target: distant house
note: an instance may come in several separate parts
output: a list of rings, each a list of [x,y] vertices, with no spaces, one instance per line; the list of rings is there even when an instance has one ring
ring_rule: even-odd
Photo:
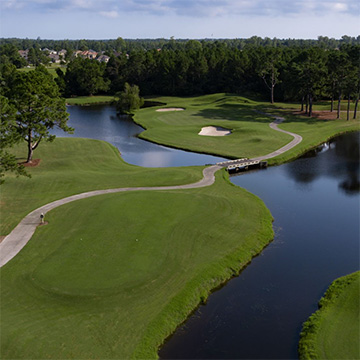
[[[96,58],[98,54],[98,53],[92,50],[88,50],[81,52],[80,56],[84,58],[92,59],[96,59]]]
[[[58,55],[61,56],[63,56],[64,59],[67,53],[67,50],[63,49],[59,51],[58,50]]]
[[[102,62],[108,63],[108,62],[110,59],[110,57],[106,55],[100,55],[97,59],[97,61]]]
[[[50,55],[55,55],[58,53],[54,50],[48,49],[49,48],[45,48],[41,50],[44,52],[46,52]]]
[[[73,52],[73,56],[76,57],[81,56],[79,55],[83,52],[81,50],[77,50]]]
[[[53,63],[60,63],[61,61],[61,59],[59,55],[57,54],[51,54],[47,57],[49,57]]]
[[[18,52],[20,56],[26,60],[28,60],[28,54],[29,50],[27,49],[25,50],[19,50]]]

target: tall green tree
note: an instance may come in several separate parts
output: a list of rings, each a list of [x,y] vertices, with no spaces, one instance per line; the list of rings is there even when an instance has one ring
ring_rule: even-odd
[[[312,115],[312,110],[313,100],[315,96],[320,94],[320,92],[325,85],[327,70],[325,65],[326,63],[325,53],[320,49],[314,48],[303,50],[294,61],[293,68],[297,73],[300,93],[305,95],[306,101],[306,112],[310,118]]]
[[[50,134],[50,130],[57,127],[67,132],[71,132],[74,130],[67,126],[68,115],[65,104],[65,99],[61,98],[58,87],[52,77],[45,68],[41,66],[30,72],[18,72],[12,87],[10,89],[10,103],[16,111],[15,119],[17,131],[19,136],[26,141],[28,150],[27,163],[32,161],[34,151],[39,145],[42,140],[53,141],[56,137]]]
[[[0,63],[4,63],[9,62],[13,64],[18,68],[20,68],[26,65],[28,63],[25,59],[20,56],[18,50],[15,45],[11,44],[4,44],[0,46]]]
[[[65,80],[65,92],[66,96],[79,95],[94,95],[100,92],[105,92],[108,90],[110,82],[104,78],[104,74],[106,65],[95,60],[76,58],[68,65],[64,80]]]
[[[132,85],[132,86],[126,83],[124,89],[122,92],[115,94],[118,99],[116,106],[119,113],[124,114],[132,114],[136,110],[140,108],[144,103],[144,99],[140,97],[140,91],[138,85]]]
[[[275,87],[279,82],[279,74],[280,76],[279,70],[281,58],[281,49],[272,47],[264,49],[262,54],[260,56],[260,61],[259,74],[263,80],[266,86],[270,91],[270,98],[271,104],[274,104],[274,93]]]
[[[24,166],[19,164],[15,155],[11,153],[11,148],[14,144],[18,143],[21,139],[17,130],[15,118],[16,118],[16,111],[14,107],[10,104],[8,99],[4,96],[0,94],[0,186],[4,181],[4,177],[6,172],[14,172],[17,176],[22,175],[30,176],[26,172]]]

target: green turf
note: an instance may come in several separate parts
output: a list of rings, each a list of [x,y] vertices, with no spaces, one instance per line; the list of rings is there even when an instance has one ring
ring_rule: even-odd
[[[0,235],[7,235],[23,217],[31,211],[49,202],[71,195],[91,190],[125,187],[168,185],[175,185],[196,182],[202,178],[202,167],[159,168],[144,168],[127,164],[121,159],[118,149],[107,143],[96,140],[68,138],[58,138],[52,143],[42,142],[34,153],[34,159],[40,158],[42,162],[36,167],[27,169],[32,174],[32,179],[22,177],[16,178],[10,175],[5,176],[5,182],[0,189],[1,210],[0,215],[1,220]],[[25,162],[26,147],[25,143],[15,149],[18,156]]]
[[[181,107],[186,111],[172,112],[155,112],[162,107],[142,109],[135,114],[135,121],[146,129],[140,136],[141,137],[154,142],[193,151],[218,155],[230,158],[255,157],[268,154],[282,147],[293,139],[290,135],[274,131],[269,127],[269,123],[273,121],[272,117],[257,113],[256,110],[286,117],[286,122],[278,127],[297,133],[303,137],[303,142],[293,150],[269,162],[274,163],[283,162],[293,158],[313,147],[342,132],[359,130],[359,120],[347,121],[343,119],[329,121],[292,115],[288,112],[290,108],[300,108],[295,104],[276,104],[272,106],[268,103],[254,101],[240,96],[224,94],[213,94],[204,96],[188,98],[165,97],[155,98],[151,100],[167,103],[165,107]],[[197,135],[203,126],[219,126],[232,130],[232,135],[220,137],[203,136]],[[323,103],[318,109],[323,108]],[[347,116],[343,112],[342,117]]]
[[[340,278],[333,282],[319,303],[319,310],[315,313],[304,323],[299,344],[299,349],[300,359],[360,359],[360,308],[359,304],[360,300],[360,272],[357,272]]]
[[[82,106],[86,105],[103,104],[112,103],[114,100],[114,96],[94,95],[96,96],[81,96],[69,98],[66,98],[66,103],[69,105],[78,105]]]
[[[56,72],[56,69],[59,68],[65,73],[66,71],[66,66],[62,65],[53,64],[49,66],[45,66],[48,72],[55,78],[58,76]],[[34,65],[29,67],[26,67],[18,69],[18,71],[27,72],[35,69]]]
[[[1,359],[101,359],[156,358],[158,347],[209,293],[209,291],[236,273],[272,239],[272,218],[262,201],[253,195],[229,183],[224,170],[218,173],[215,185],[200,189],[122,193],[94,197],[74,202],[55,209],[47,215],[48,225],[40,227],[20,254],[1,269]]]

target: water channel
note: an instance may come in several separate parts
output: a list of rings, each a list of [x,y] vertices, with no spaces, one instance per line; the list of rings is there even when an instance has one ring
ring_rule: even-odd
[[[248,172],[238,176],[231,177],[231,181],[257,195],[266,203],[274,218],[275,239],[239,276],[231,280],[219,291],[215,291],[209,298],[206,305],[200,306],[184,325],[180,327],[159,352],[160,358],[205,359],[297,359],[297,345],[302,322],[317,309],[317,302],[334,278],[359,270],[359,133],[344,135],[301,158],[293,162],[264,170]],[[218,162],[220,158],[165,148],[136,138],[141,129],[130,120],[117,118],[114,109],[108,106],[74,107],[68,109],[70,116],[69,125],[76,128],[74,136],[106,140],[119,148],[125,161],[142,166],[170,166],[201,165]]]

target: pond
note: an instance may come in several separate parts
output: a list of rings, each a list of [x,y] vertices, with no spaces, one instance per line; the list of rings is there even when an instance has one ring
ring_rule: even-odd
[[[296,359],[298,341],[302,323],[317,309],[317,302],[334,278],[359,270],[359,133],[352,133],[340,137],[303,157],[293,162],[264,170],[248,172],[231,177],[231,181],[257,195],[266,203],[274,218],[275,239],[242,273],[210,296],[206,305],[200,307],[176,333],[168,340],[159,353],[161,358],[202,358],[271,359]],[[171,149],[144,141],[135,137],[143,130],[129,119],[116,117],[115,108],[108,106],[79,107],[73,106],[68,108],[70,115],[69,125],[76,129],[73,136],[100,139],[107,141],[118,147],[125,161],[136,165],[157,167],[170,166],[201,165],[222,161],[222,158]],[[59,132],[58,136],[65,135]]]
[[[115,106],[68,106],[67,109],[70,115],[68,125],[76,129],[73,135],[65,133],[61,130],[55,129],[52,133],[61,137],[77,137],[104,140],[110,143],[119,149],[124,160],[129,163],[136,165],[147,167],[171,167],[212,164],[217,162],[224,161],[224,158],[208,155],[189,152],[162,146],[146,141],[140,139],[136,136],[144,130],[137,125],[127,116],[117,116]]]

